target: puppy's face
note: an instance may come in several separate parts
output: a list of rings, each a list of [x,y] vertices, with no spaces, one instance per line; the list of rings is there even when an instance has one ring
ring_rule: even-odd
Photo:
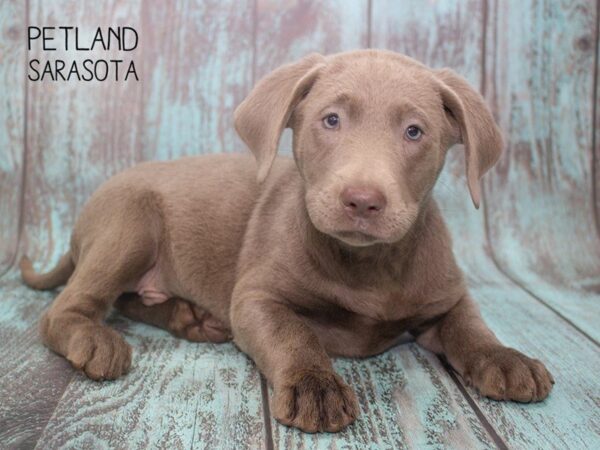
[[[294,154],[306,186],[306,205],[310,218],[317,229],[353,246],[365,246],[377,243],[392,243],[402,238],[417,218],[419,211],[432,189],[443,164],[449,142],[457,140],[456,129],[450,122],[434,78],[430,70],[409,60],[365,57],[339,57],[323,68],[310,90],[294,110],[291,121],[294,132]]]
[[[377,243],[392,243],[401,239],[411,227],[428,197],[443,165],[447,149],[458,141],[464,144],[469,188],[475,207],[479,206],[479,179],[499,158],[502,146],[501,135],[483,99],[465,80],[450,70],[431,70],[411,58],[387,51],[361,50],[326,57],[316,54],[309,55],[294,63],[281,67],[262,79],[235,112],[235,128],[257,158],[258,166],[258,181],[266,179],[275,157],[281,132],[287,125],[294,130],[294,156],[305,183],[305,201],[310,218],[317,229],[353,246],[365,246]]]

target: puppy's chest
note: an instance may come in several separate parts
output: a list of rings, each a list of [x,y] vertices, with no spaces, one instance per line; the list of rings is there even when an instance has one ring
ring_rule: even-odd
[[[366,356],[379,353],[399,342],[403,334],[423,325],[436,316],[436,308],[427,308],[427,300],[407,297],[403,292],[372,290],[353,290],[344,288],[328,294],[313,294],[313,300],[298,309],[298,313],[308,321],[330,353],[345,356]]]
[[[406,321],[420,315],[425,305],[429,302],[427,298],[399,289],[371,288],[372,289],[354,289],[343,286],[336,289],[329,296],[325,295],[323,299],[325,302],[333,304],[358,316],[378,323],[401,322]]]

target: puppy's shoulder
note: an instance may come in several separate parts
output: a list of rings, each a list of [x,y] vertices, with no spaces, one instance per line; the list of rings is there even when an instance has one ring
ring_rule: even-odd
[[[431,199],[426,209],[418,231],[419,244],[415,254],[414,266],[421,269],[426,268],[426,270],[421,271],[418,277],[424,286],[434,289],[444,289],[452,285],[462,285],[463,277],[454,256],[452,238],[437,204],[434,199]]]

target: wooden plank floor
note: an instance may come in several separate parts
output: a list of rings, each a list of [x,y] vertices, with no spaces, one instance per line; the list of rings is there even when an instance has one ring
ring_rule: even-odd
[[[558,382],[547,401],[531,405],[493,402],[477,395],[434,355],[408,341],[377,357],[362,360],[336,359],[335,368],[356,391],[362,408],[359,420],[341,434],[310,435],[280,425],[268,417],[267,388],[250,360],[232,345],[193,344],[177,339],[160,330],[113,315],[108,321],[123,333],[134,349],[134,369],[123,379],[113,382],[96,383],[72,371],[67,362],[40,345],[35,322],[55,294],[30,291],[21,284],[14,270],[0,280],[0,339],[2,343],[0,386],[0,448],[210,448],[470,448],[599,448],[598,426],[600,422],[599,395],[600,352],[597,345],[502,274],[481,254],[473,267],[463,267],[469,272],[469,283],[488,323],[504,342],[545,361]]]
[[[600,449],[600,174],[598,60],[598,2],[575,0],[571,2],[478,0],[368,0],[319,2],[314,0],[130,1],[6,0],[0,3],[0,372],[0,449],[54,448],[359,449],[433,448]],[[506,136],[507,148],[496,168],[484,180],[483,210],[473,210],[464,182],[465,167],[460,148],[450,151],[435,193],[453,235],[455,252],[487,322],[503,342],[545,362],[557,380],[549,399],[539,404],[498,403],[481,397],[437,357],[408,341],[377,357],[360,360],[337,359],[333,365],[359,395],[361,417],[343,433],[310,435],[280,425],[270,417],[267,400],[270,389],[251,361],[232,345],[194,344],[175,339],[163,331],[113,315],[108,319],[135,349],[132,373],[114,382],[95,383],[72,371],[67,361],[40,345],[36,322],[57,293],[33,292],[21,284],[13,262],[27,252],[40,268],[48,268],[66,248],[71,227],[85,200],[104,179],[140,161],[204,153],[238,151],[243,147],[232,126],[232,111],[258,79],[277,66],[313,51],[328,53],[363,47],[385,48],[408,54],[433,67],[452,66],[484,94]],[[140,83],[25,83],[25,60],[49,57],[37,47],[28,53],[22,33],[27,24],[53,26],[72,24],[89,29],[98,26],[133,26],[140,32],[140,46],[132,56],[139,65]],[[289,154],[289,132],[280,145]],[[58,51],[52,57],[68,59],[74,55]]]

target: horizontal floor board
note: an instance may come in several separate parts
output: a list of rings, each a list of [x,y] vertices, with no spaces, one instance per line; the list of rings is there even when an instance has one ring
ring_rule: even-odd
[[[335,359],[335,369],[356,392],[360,403],[360,415],[356,422],[339,434],[307,434],[272,421],[273,436],[275,448],[335,449],[340,448],[358,449],[443,448],[495,448],[494,441],[436,357],[413,343],[406,343],[398,346],[382,355],[365,359]]]
[[[131,373],[115,381],[98,383],[78,374],[67,388],[39,441],[52,448],[210,448],[261,448],[265,444],[260,377],[253,363],[231,344],[218,345],[193,343],[171,337],[168,333],[146,325],[134,323],[116,316],[110,322],[121,330],[135,351]]]
[[[498,271],[490,260],[482,257],[479,264],[467,269],[471,292],[478,302],[485,320],[503,343],[545,363],[557,381],[550,395],[544,402],[532,404],[521,404],[513,402],[496,402],[480,396],[471,389],[469,391],[476,403],[504,441],[512,448],[600,448],[600,431],[597,426],[600,421],[600,385],[596,376],[600,371],[600,351],[594,343],[554,312],[542,304]]]
[[[10,271],[0,281],[0,373],[0,448],[33,448],[59,400],[74,374],[66,360],[43,347],[40,341],[37,328],[38,319],[53,297],[53,293],[39,293],[26,288],[20,281],[15,271]]]

